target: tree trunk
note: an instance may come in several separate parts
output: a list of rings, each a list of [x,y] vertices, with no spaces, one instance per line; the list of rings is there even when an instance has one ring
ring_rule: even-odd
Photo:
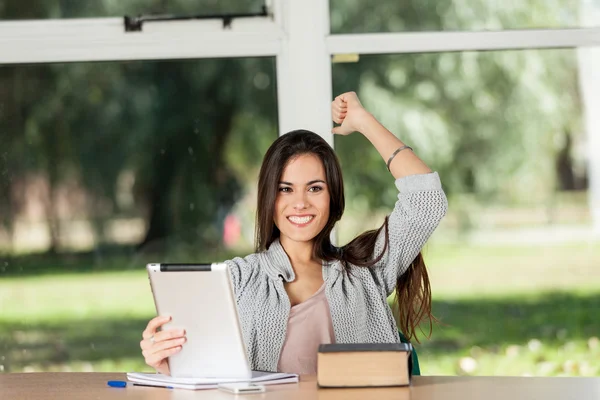
[[[160,246],[159,242],[163,241],[169,236],[171,229],[171,225],[169,219],[169,207],[170,193],[175,177],[177,155],[173,149],[166,145],[164,149],[158,149],[156,154],[152,157],[154,162],[151,164],[155,166],[155,173],[148,192],[149,205],[150,209],[148,223],[148,228],[144,240],[137,247],[138,251],[146,248]]]
[[[569,130],[564,132],[565,141],[564,145],[557,154],[556,161],[556,168],[559,185],[559,189],[565,191],[571,191],[576,189],[576,183],[571,154],[572,144],[572,138]]]

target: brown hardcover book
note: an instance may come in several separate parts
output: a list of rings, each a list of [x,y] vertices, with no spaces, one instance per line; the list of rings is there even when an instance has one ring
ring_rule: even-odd
[[[320,345],[318,353],[318,372],[317,379],[319,387],[366,387],[405,386],[410,385],[412,366],[412,345],[405,343],[367,343],[365,344],[332,344]]]

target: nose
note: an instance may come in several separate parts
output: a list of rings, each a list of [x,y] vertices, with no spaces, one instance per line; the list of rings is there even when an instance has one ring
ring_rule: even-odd
[[[300,193],[297,193],[293,200],[293,206],[295,210],[302,210],[307,208],[308,207],[308,203],[306,195],[306,193],[302,192],[298,192]]]

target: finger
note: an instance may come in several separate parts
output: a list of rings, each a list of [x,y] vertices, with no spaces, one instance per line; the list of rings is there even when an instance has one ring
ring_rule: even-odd
[[[153,355],[145,359],[146,363],[150,366],[154,367],[159,366],[162,361],[168,357],[180,351],[182,349],[181,345],[176,347],[172,348],[156,353]]]
[[[148,339],[145,339],[140,342],[140,348],[142,349],[142,353],[147,352],[152,353],[159,350],[179,344],[184,343],[188,339],[185,337],[175,337],[177,338],[167,340],[159,341],[161,340],[152,342]]]
[[[145,330],[143,331],[142,336],[145,339],[149,339],[152,335],[156,334],[156,332],[157,328],[163,325],[171,319],[171,317],[169,316],[158,316],[150,320]]]
[[[334,100],[332,103],[335,105],[341,106],[344,103],[342,95],[338,95]]]
[[[179,338],[184,337],[186,333],[185,330],[181,329],[169,329],[158,332],[154,337],[155,344],[160,342]]]
[[[336,123],[341,124],[346,117],[346,113],[335,112],[332,114],[332,118]]]
[[[333,110],[331,116],[332,114],[332,118],[342,119],[346,118],[347,114],[347,112],[343,111]]]
[[[343,113],[347,112],[347,107],[340,107],[339,105],[335,105],[332,107],[335,112]]]
[[[334,113],[333,115],[335,119],[338,119],[343,121],[346,117],[347,114],[345,113]]]
[[[343,93],[339,96],[344,103],[346,103],[350,100],[351,100],[354,93],[355,92],[350,91],[348,92]]]
[[[167,350],[174,347],[183,346],[187,340],[186,338],[177,338],[179,339],[174,339],[153,344],[142,351],[142,354],[147,357],[162,351]]]

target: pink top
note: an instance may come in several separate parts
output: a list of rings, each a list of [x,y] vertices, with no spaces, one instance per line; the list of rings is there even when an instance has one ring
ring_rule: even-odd
[[[317,355],[319,344],[335,343],[335,339],[329,307],[325,292],[325,285],[323,284],[320,289],[307,300],[291,308],[288,321],[286,337],[280,356],[278,367],[279,372],[302,374],[317,374]]]

